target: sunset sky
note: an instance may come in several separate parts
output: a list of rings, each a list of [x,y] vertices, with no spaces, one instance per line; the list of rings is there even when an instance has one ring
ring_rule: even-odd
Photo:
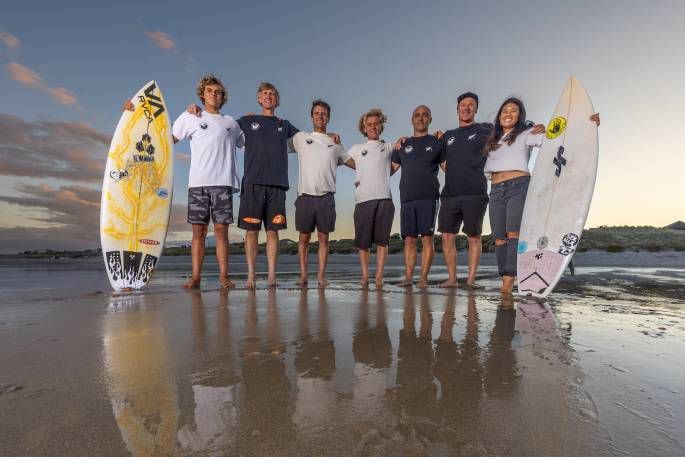
[[[532,121],[546,123],[569,76],[573,74],[584,84],[602,118],[598,180],[587,227],[606,225],[665,225],[685,217],[684,180],[685,148],[678,135],[685,99],[683,54],[685,1],[636,1],[514,2],[411,1],[283,2],[223,2],[210,0],[195,4],[187,2],[6,2],[0,21],[0,253],[49,248],[79,249],[97,247],[100,191],[107,152],[123,101],[151,79],[158,80],[174,120],[187,104],[197,102],[195,86],[202,73],[215,72],[229,88],[230,99],[223,111],[235,117],[259,110],[254,93],[260,80],[276,84],[283,98],[278,113],[303,130],[311,130],[309,107],[313,98],[323,98],[333,106],[330,130],[340,133],[346,148],[364,140],[355,128],[360,114],[372,107],[381,107],[390,119],[383,136],[387,141],[411,134],[410,113],[417,104],[427,104],[433,111],[432,129],[444,130],[456,127],[456,95],[469,89],[478,93],[481,101],[477,121],[492,121],[500,102],[509,95],[522,96]],[[191,238],[185,219],[189,155],[188,143],[177,144],[171,241]],[[340,168],[338,177],[336,238],[352,238],[353,172]],[[289,206],[292,212],[297,180],[297,157],[290,157]],[[296,239],[293,214],[288,214],[291,227],[283,236]],[[398,174],[393,179],[393,193],[399,209]],[[393,231],[400,231],[398,216]]]

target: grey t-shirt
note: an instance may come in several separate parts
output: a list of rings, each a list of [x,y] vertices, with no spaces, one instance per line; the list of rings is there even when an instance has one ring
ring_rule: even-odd
[[[308,195],[319,196],[328,193],[334,193],[336,189],[336,175],[337,167],[349,159],[349,155],[345,151],[342,145],[336,144],[325,134],[314,132],[310,133],[300,132],[293,137],[293,148],[297,152],[299,165],[298,190],[298,195]]]

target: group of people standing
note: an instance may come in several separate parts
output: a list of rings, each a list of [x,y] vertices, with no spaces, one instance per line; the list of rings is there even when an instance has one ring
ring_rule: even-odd
[[[518,98],[509,98],[502,103],[493,124],[475,122],[479,99],[475,93],[467,92],[457,97],[458,128],[429,135],[431,112],[425,104],[414,108],[411,118],[414,134],[391,143],[380,139],[387,119],[381,109],[370,109],[359,118],[358,130],[368,140],[345,151],[338,134],[326,132],[332,109],[324,100],[313,100],[310,112],[313,128],[311,133],[299,131],[290,122],[274,115],[281,99],[275,85],[265,82],[259,84],[256,96],[262,113],[243,116],[236,120],[220,112],[228,98],[227,89],[216,76],[210,74],[201,78],[196,90],[203,107],[192,104],[173,124],[173,142],[190,139],[191,158],[188,197],[188,221],[192,226],[192,275],[183,287],[199,288],[209,220],[213,221],[220,283],[225,289],[234,287],[228,272],[228,226],[234,222],[232,194],[240,190],[238,226],[245,230],[245,251],[248,267],[247,288],[255,288],[259,230],[265,229],[269,287],[276,286],[276,268],[279,246],[278,231],[286,228],[286,192],[288,188],[288,151],[297,152],[299,161],[298,196],[295,202],[295,223],[299,236],[300,285],[307,285],[309,244],[312,234],[316,229],[319,245],[317,282],[324,287],[330,233],[334,231],[336,218],[335,199],[337,166],[344,165],[355,170],[354,244],[359,250],[362,286],[369,283],[370,248],[376,244],[377,267],[375,274],[376,286],[381,287],[395,209],[390,188],[390,176],[401,168],[400,191],[401,234],[404,240],[405,276],[401,286],[413,286],[419,237],[422,245],[418,288],[426,288],[434,253],[433,237],[436,218],[449,277],[440,287],[457,287],[457,254],[455,237],[462,230],[468,238],[468,276],[462,287],[471,289],[479,287],[475,282],[482,246],[481,240],[482,224],[488,203],[499,273],[502,277],[502,293],[511,294],[515,278],[517,245],[523,205],[530,176],[528,165],[531,148],[542,143],[545,126],[528,123],[523,103]],[[236,163],[236,149],[245,147],[243,179],[239,180]],[[438,177],[439,167],[445,172],[445,184],[440,192]],[[488,197],[486,175],[490,177],[493,186]],[[589,120],[600,123],[597,113]]]

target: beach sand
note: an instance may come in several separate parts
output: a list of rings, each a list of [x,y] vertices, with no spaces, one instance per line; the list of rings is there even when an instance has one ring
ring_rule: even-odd
[[[333,256],[330,271],[331,286],[325,290],[296,288],[297,258],[281,256],[279,289],[243,290],[244,264],[237,257],[231,264],[239,289],[227,292],[217,288],[215,265],[209,257],[202,291],[184,291],[180,287],[188,269],[188,258],[164,258],[147,291],[125,294],[111,292],[99,259],[52,261],[16,261],[0,264],[0,442],[3,456],[50,455],[89,456],[149,455],[342,456],[369,455],[492,456],[685,456],[685,361],[685,253],[579,253],[575,277],[565,277],[548,303],[500,299],[492,258],[485,256],[478,280],[485,290],[402,289],[394,285],[402,272],[401,257],[392,255],[385,289],[360,290],[356,256]],[[446,277],[437,255],[432,285]]]

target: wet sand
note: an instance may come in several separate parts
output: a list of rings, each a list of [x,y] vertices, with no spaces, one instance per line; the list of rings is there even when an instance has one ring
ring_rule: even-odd
[[[3,455],[101,455],[362,456],[366,455],[491,456],[685,456],[685,376],[685,269],[672,267],[665,258],[638,259],[640,266],[585,265],[564,280],[549,303],[502,300],[495,291],[498,282],[486,258],[478,280],[486,289],[472,293],[461,290],[406,291],[393,285],[402,268],[396,258],[391,261],[389,284],[382,291],[358,289],[354,256],[334,260],[331,286],[327,290],[295,288],[295,271],[285,259],[279,289],[219,291],[210,272],[202,291],[182,291],[183,268],[162,267],[145,293],[113,294],[95,263],[29,264],[0,267],[0,440]],[[438,264],[432,283],[444,278]]]

